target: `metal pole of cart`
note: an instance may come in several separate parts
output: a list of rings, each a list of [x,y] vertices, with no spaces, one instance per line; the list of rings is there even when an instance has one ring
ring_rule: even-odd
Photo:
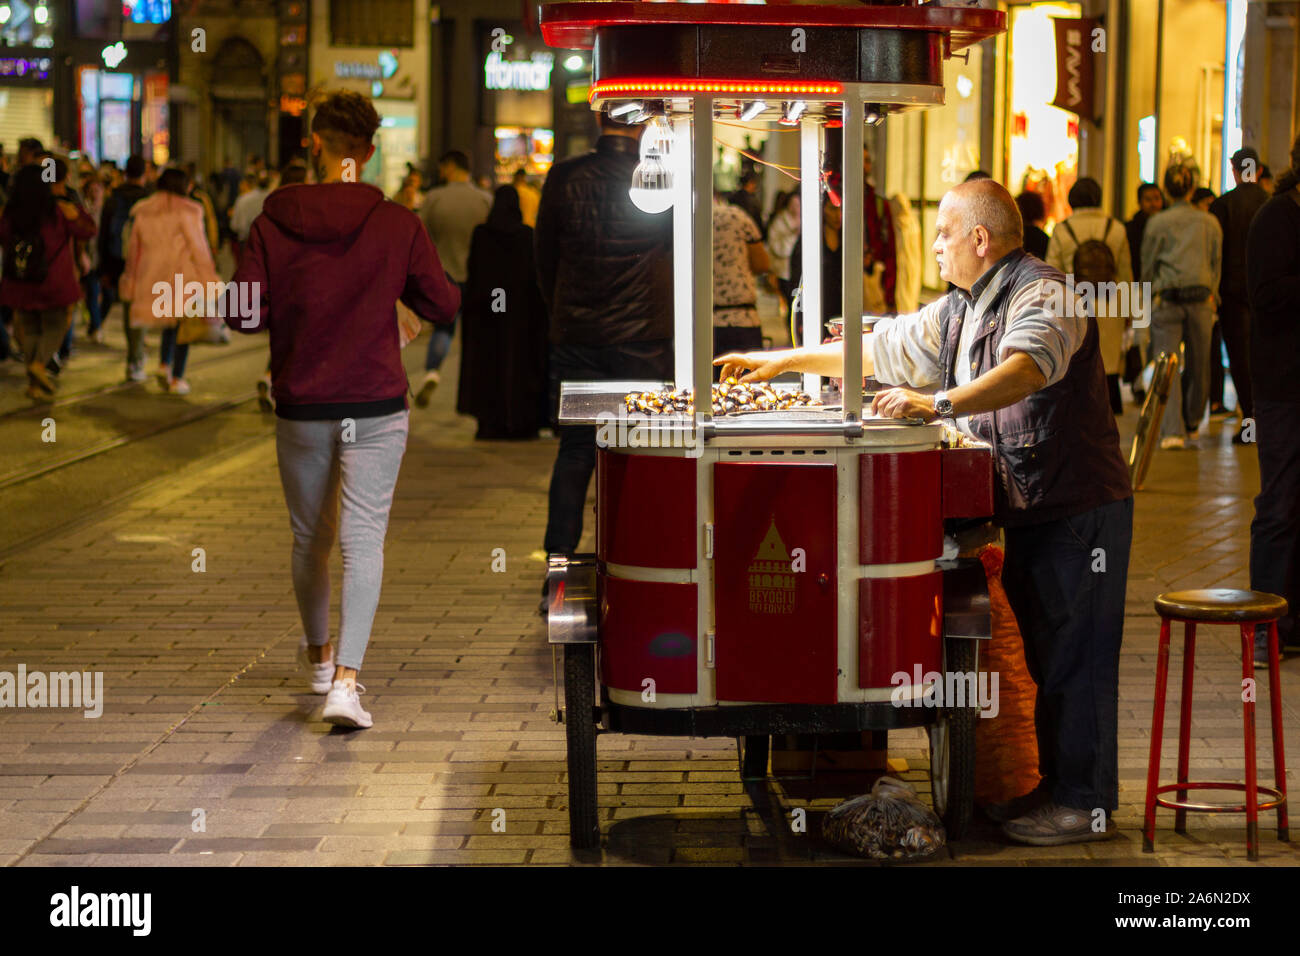
[[[860,420],[862,409],[862,321],[863,281],[864,184],[862,163],[864,110],[862,98],[855,84],[846,84],[842,112],[843,132],[842,185],[842,304],[844,360],[843,373],[843,420],[847,422]]]
[[[674,134],[674,145],[671,158],[673,177],[673,246],[674,356],[674,388],[690,388],[693,384],[693,359],[694,323],[692,272],[693,267],[691,216],[693,157],[691,116],[678,113],[671,115],[670,121]]]
[[[800,299],[803,315],[803,345],[816,345],[822,341],[821,326],[823,317],[822,298],[821,252],[822,246],[821,186],[820,163],[821,118],[804,113],[800,118],[801,226],[803,239],[801,253],[801,290]],[[821,376],[806,372],[803,377],[803,389],[814,397],[820,398]]]
[[[713,216],[713,96],[697,95],[692,98],[693,135],[691,143],[692,183],[694,214],[692,218],[694,314],[694,367],[695,409],[697,436],[703,433],[703,424],[712,422],[711,397],[713,344]],[[684,214],[691,215],[689,206]]]

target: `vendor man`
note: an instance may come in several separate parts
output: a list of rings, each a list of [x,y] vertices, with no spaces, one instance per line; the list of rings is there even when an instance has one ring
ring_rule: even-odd
[[[1117,727],[1118,669],[1132,528],[1132,491],[1109,402],[1096,322],[1075,308],[1065,309],[1064,274],[1022,250],[1022,219],[1009,192],[987,178],[957,185],[940,202],[934,246],[941,277],[957,287],[917,313],[881,319],[863,342],[863,373],[886,383],[911,386],[881,390],[870,409],[880,416],[954,420],[959,429],[994,446],[997,481],[996,521],[1004,527],[1006,545],[1002,581],[1022,632],[1027,666],[1038,687],[1035,713],[1041,780],[1035,791],[1002,807],[1003,831],[1014,842],[1055,845],[1109,837],[1108,815],[1118,807]],[[768,379],[791,370],[838,377],[843,375],[842,342],[791,350],[725,355],[723,376],[749,371],[744,380]]]

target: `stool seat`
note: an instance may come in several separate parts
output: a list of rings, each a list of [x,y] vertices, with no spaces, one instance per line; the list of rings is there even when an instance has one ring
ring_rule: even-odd
[[[1154,607],[1159,615],[1184,620],[1229,623],[1267,622],[1286,616],[1288,604],[1284,598],[1270,593],[1235,589],[1202,589],[1161,593],[1155,600]]]

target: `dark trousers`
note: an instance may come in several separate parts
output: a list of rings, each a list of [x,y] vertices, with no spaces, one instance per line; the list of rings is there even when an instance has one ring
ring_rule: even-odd
[[[1006,550],[1002,581],[1022,634],[1027,667],[1037,686],[1035,717],[1040,771],[1058,804],[1090,812],[1097,807],[1110,812],[1118,807],[1117,715],[1119,659],[1124,619],[1126,584],[1132,533],[1133,499],[1126,498],[1071,517],[1005,530]]]
[[[1219,340],[1226,346],[1231,374],[1238,398],[1238,405],[1244,419],[1253,416],[1253,396],[1250,371],[1249,345],[1250,310],[1247,302],[1224,300],[1219,307],[1219,320],[1216,327],[1218,333],[1211,347],[1211,402],[1223,405],[1224,377]]]
[[[1300,549],[1300,404],[1257,399],[1254,408],[1261,488],[1255,500],[1255,515],[1250,528],[1250,580],[1252,589],[1280,595],[1289,601],[1289,614],[1278,622],[1279,640],[1283,643],[1300,643]],[[1257,637],[1257,646],[1262,645],[1263,630]]]
[[[558,409],[559,384],[564,381],[592,381],[630,379],[666,381],[673,377],[673,353],[671,339],[604,345],[551,345],[549,377],[552,410]],[[543,547],[549,553],[575,553],[581,537],[587,492],[596,459],[596,426],[559,426],[560,442],[550,481],[548,519]]]

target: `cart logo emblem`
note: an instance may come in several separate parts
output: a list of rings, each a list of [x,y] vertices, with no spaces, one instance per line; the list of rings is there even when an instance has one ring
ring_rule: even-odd
[[[792,614],[794,610],[796,589],[790,554],[779,535],[774,518],[748,569],[748,609],[751,613],[768,614]]]

